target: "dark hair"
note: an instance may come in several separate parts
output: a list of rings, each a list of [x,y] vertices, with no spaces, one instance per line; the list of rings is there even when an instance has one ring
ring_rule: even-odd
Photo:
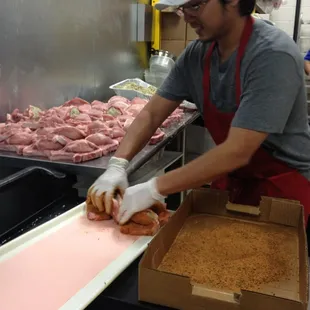
[[[255,7],[256,1],[257,0],[239,0],[239,12],[241,16],[246,16],[251,15]],[[221,4],[224,6],[230,2],[230,0],[220,0]]]

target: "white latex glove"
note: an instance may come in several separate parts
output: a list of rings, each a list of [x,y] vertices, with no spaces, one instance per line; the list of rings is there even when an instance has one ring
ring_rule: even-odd
[[[109,162],[108,168],[94,183],[88,190],[88,195],[91,199],[93,205],[99,209],[99,211],[104,211],[108,214],[111,214],[112,210],[112,200],[115,190],[118,189],[123,193],[128,186],[128,183],[126,169],[129,164],[127,160],[120,158],[112,157]]]
[[[119,211],[117,215],[117,222],[121,225],[125,224],[135,213],[142,211],[149,208],[158,201],[162,203],[165,197],[158,193],[156,182],[156,178],[150,179],[150,181],[133,186],[126,189]]]

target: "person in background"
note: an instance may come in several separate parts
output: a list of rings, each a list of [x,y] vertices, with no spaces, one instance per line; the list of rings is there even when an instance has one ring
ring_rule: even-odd
[[[286,33],[262,20],[254,20],[251,15],[255,6],[255,0],[160,0],[155,7],[161,10],[172,5],[183,11],[185,20],[196,31],[198,39],[189,44],[179,58],[166,80],[132,124],[109,164],[107,171],[94,182],[88,193],[94,205],[102,209],[101,194],[105,194],[104,204],[106,212],[111,212],[111,198],[116,188],[125,191],[117,218],[120,224],[126,223],[134,213],[147,209],[153,204],[171,194],[199,187],[212,181],[212,188],[229,191],[229,198],[232,203],[251,205],[259,205],[261,195],[298,200],[304,205],[307,220],[310,208],[310,131],[308,123],[304,79],[304,61],[296,44]],[[156,130],[184,99],[195,102],[216,145],[214,148],[182,167],[144,183],[128,187],[126,169],[130,161],[146,144]]]
[[[304,59],[304,68],[306,75],[310,75],[310,50],[309,50]]]

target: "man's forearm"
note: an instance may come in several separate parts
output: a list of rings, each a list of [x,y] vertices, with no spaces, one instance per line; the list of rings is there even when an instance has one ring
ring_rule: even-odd
[[[157,179],[157,188],[160,194],[166,196],[175,193],[199,187],[214,180],[219,177],[247,164],[249,159],[248,156],[244,156],[239,153],[238,150],[232,149],[225,144],[223,144],[218,146],[181,168],[171,171]]]
[[[147,143],[157,129],[170,114],[176,109],[180,102],[171,101],[163,98],[158,95],[154,95],[146,106],[138,115],[134,121],[129,128],[127,133],[121,143],[114,156],[117,157],[126,159],[129,161],[139,152],[140,152]]]
[[[142,111],[136,118],[129,128],[127,133],[121,143],[114,156],[117,157],[126,159],[129,161],[139,152],[140,152],[152,136],[157,129],[156,125],[152,121],[150,113],[147,111]]]

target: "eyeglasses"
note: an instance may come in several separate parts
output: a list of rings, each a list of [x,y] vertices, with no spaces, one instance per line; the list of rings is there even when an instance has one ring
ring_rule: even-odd
[[[194,14],[198,12],[202,5],[203,5],[210,1],[208,0],[202,0],[193,4],[186,4],[178,7],[177,10],[178,10],[184,13]]]

